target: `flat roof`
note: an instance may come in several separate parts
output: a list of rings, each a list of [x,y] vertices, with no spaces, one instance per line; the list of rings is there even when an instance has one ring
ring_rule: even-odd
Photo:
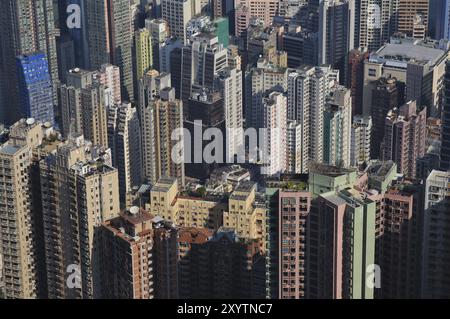
[[[388,60],[394,60],[401,61],[405,62],[412,59],[418,61],[423,61],[427,62],[432,66],[439,62],[439,60],[447,53],[440,49],[430,47],[412,43],[413,42],[405,42],[400,44],[395,43],[391,43],[387,44],[378,50],[376,54],[374,54],[378,56]]]
[[[12,145],[7,143],[0,146],[0,153],[6,154],[9,155],[13,155],[22,148],[21,147],[21,146]]]

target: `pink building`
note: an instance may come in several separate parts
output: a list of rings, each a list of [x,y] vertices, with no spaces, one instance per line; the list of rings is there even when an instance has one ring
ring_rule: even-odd
[[[235,21],[236,31],[236,36],[240,36],[243,31],[247,29],[250,24],[251,18],[257,18],[261,20],[265,26],[269,26],[272,22],[274,17],[278,12],[279,4],[279,0],[237,0],[236,3]]]
[[[290,191],[287,190],[279,192],[279,299],[299,299],[305,297],[305,277],[306,233],[306,222],[311,206],[311,193],[304,191]]]
[[[392,160],[397,164],[398,172],[403,174],[408,177],[413,178],[416,176],[416,165],[417,159],[424,156],[426,151],[426,134],[427,126],[426,117],[427,111],[426,106],[418,112],[415,100],[411,101],[397,109],[390,110],[385,121],[385,133],[382,145],[382,160]]]
[[[121,105],[121,93],[120,72],[120,68],[117,66],[109,64],[102,64],[100,69],[95,73],[95,77],[101,84],[105,86],[105,88],[110,89],[112,94],[112,103],[116,105]],[[108,100],[107,103],[108,105]]]

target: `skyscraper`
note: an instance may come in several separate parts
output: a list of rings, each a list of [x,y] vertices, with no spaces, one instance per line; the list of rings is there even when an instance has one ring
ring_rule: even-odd
[[[381,151],[380,147],[384,136],[385,129],[384,125],[386,116],[390,110],[399,106],[400,102],[401,86],[395,78],[382,78],[376,82],[376,86],[372,92],[372,101],[370,111],[370,115],[373,122],[371,137],[371,158],[380,158]]]
[[[413,181],[405,180],[389,188],[383,197],[382,208],[382,233],[377,240],[377,252],[376,261],[381,270],[381,289],[376,289],[376,294],[377,298],[393,299],[402,298],[420,298],[421,274],[421,257],[423,209],[424,205],[423,201],[424,189],[422,185],[416,184]]]
[[[187,101],[191,96],[194,87],[200,88],[202,87],[213,88],[215,76],[227,67],[227,50],[223,45],[218,42],[218,37],[210,34],[203,33],[192,37],[188,45],[184,46],[181,51],[181,62],[178,68],[174,67],[171,71],[172,75],[176,73],[180,74],[180,80],[179,87],[175,87],[177,93],[183,101]],[[176,85],[175,80],[173,85]]]
[[[301,69],[289,73],[288,78],[288,119],[297,121],[302,127],[301,140],[303,143],[300,168],[302,173],[307,173],[309,164],[314,161],[319,162],[323,162],[323,155],[324,121],[323,119],[327,96],[329,95],[331,89],[337,82],[339,72],[328,67],[310,67],[306,66]]]
[[[443,98],[442,120],[441,133],[441,139],[440,162],[440,169],[445,171],[450,169],[450,62],[446,62],[445,72]]]
[[[95,149],[81,137],[61,143],[40,162],[42,200],[46,253],[48,292],[50,298],[79,298],[88,299],[98,297],[100,292],[100,277],[98,247],[98,227],[105,221],[116,216],[120,210],[119,199],[118,170],[110,166],[110,159],[108,154],[97,157]],[[78,267],[80,277],[78,287],[71,287],[66,284],[66,274],[68,269],[73,273],[74,267]]]
[[[342,86],[337,86],[331,89],[324,112],[323,145],[323,162],[335,166],[350,167],[350,162],[351,156],[350,152],[351,148],[351,124],[352,120],[351,113],[352,108],[350,90]]]
[[[345,71],[346,78],[345,85],[351,89],[352,101],[352,115],[359,115],[363,114],[363,98],[364,76],[364,62],[369,56],[369,52],[362,49],[351,49],[348,53],[347,67]]]
[[[172,177],[177,178],[180,185],[184,185],[185,172],[184,167],[183,122],[183,102],[175,98],[174,88],[166,87],[159,92],[160,96],[148,101],[146,105],[141,106],[141,118],[142,140],[144,144],[143,150],[143,161],[145,177],[149,182],[154,183],[162,177]],[[178,140],[171,138],[178,130],[177,136]],[[176,158],[172,155],[176,153]]]
[[[393,13],[391,0],[355,0],[355,26],[356,30],[355,35],[355,47],[366,47],[370,52],[378,50],[389,38],[391,30],[391,24],[390,26],[391,16]]]
[[[312,200],[311,207],[308,236],[307,242],[311,243],[308,250],[307,283],[307,298],[356,299],[374,299],[374,287],[368,284],[368,278],[366,274],[375,261],[375,228],[377,203],[370,193],[365,193],[358,189],[353,188],[353,184],[357,180],[353,179],[349,184],[343,185],[341,190],[336,189],[329,192],[325,192]],[[337,181],[342,175],[339,168],[327,167],[322,167],[320,175],[324,175],[330,179]],[[316,173],[315,179],[321,179]],[[352,176],[346,173],[343,175]]]
[[[119,216],[104,222],[101,227],[100,249],[102,253],[102,268],[101,297],[113,299],[153,299],[155,294],[153,263],[153,216],[138,207],[133,207],[128,210],[122,212]],[[139,267],[134,267],[136,262]]]
[[[11,225],[11,227],[0,227],[0,236],[3,241],[1,248],[3,263],[3,272],[10,274],[4,277],[5,297],[10,298],[38,298],[38,277],[36,268],[38,255],[36,253],[36,234],[34,226],[38,221],[32,218],[33,214],[32,205],[32,184],[31,177],[28,173],[31,168],[33,148],[41,144],[44,136],[41,124],[31,120],[21,120],[11,127],[12,133],[9,140],[0,146],[0,190],[1,198],[0,215],[5,224]]]
[[[136,75],[138,80],[141,79],[145,72],[152,68],[153,64],[153,57],[152,40],[150,30],[145,28],[135,31],[135,51]]]
[[[307,221],[311,206],[311,194],[306,191],[296,191],[287,189],[279,191],[278,224],[278,237],[279,246],[278,267],[278,277],[279,293],[278,298],[283,299],[300,299],[306,297],[306,284],[307,280],[306,275],[306,266],[307,238]]]
[[[133,88],[132,43],[131,14],[130,0],[95,0],[86,2],[87,26],[89,31],[88,36],[90,69],[99,69],[103,64],[108,63],[114,64],[120,68],[120,76],[122,91],[122,97],[124,101],[131,101],[134,97]]]
[[[282,93],[276,92],[272,92],[268,97],[263,99],[263,121],[262,126],[265,130],[263,136],[259,136],[259,138],[263,138],[263,152],[262,156],[263,166],[261,169],[261,173],[269,176],[283,174],[287,169],[287,145],[286,141],[287,133],[287,98]]]
[[[396,31],[404,33],[408,36],[423,39],[428,33],[428,28],[429,10],[430,0],[394,0],[396,8],[396,13],[393,17],[393,21],[391,21],[393,31]]]
[[[417,159],[425,155],[426,149],[426,107],[421,110],[417,108],[415,101],[411,101],[397,109],[390,110],[385,120],[384,139],[383,137],[382,146],[381,160],[393,160],[397,165],[399,173],[411,178],[415,178],[416,172]]]
[[[365,163],[369,162],[371,158],[370,152],[371,144],[371,139],[372,121],[371,117],[364,117],[360,115],[353,117],[353,122],[351,132],[350,166],[354,167],[358,167]]]
[[[449,190],[450,178],[450,174],[447,172],[433,170],[426,181],[425,200],[425,211],[423,235],[422,294],[422,298],[450,298],[450,277],[448,263],[450,256],[450,248],[449,237],[447,236],[450,225],[450,217],[448,213],[450,209]]]
[[[140,186],[142,179],[142,167],[141,162],[142,158],[141,149],[141,140],[140,136],[141,132],[137,110],[129,104],[124,104],[111,107],[108,111],[108,144],[112,154],[112,165],[118,169],[120,203],[126,203],[127,196],[135,186]]]
[[[179,39],[185,44],[187,40],[186,35],[186,28],[187,24],[191,18],[197,14],[194,9],[195,5],[194,1],[190,0],[161,0],[162,18],[168,23],[171,34],[172,35]]]
[[[34,1],[24,0],[6,0],[0,2],[0,29],[3,30],[0,36],[0,52],[0,90],[4,90],[0,95],[4,100],[0,100],[0,122],[6,123],[11,125],[19,119],[21,115],[19,106],[18,77],[16,65],[16,57],[23,54],[30,54],[39,51],[46,54],[48,61],[48,71],[51,77],[53,92],[53,101],[56,105],[56,90],[58,78],[58,68],[55,35],[56,33],[54,21],[53,0],[38,0]]]
[[[342,0],[323,0],[320,2],[319,17],[319,36],[318,40],[319,46],[319,65],[326,64],[331,64],[332,68],[340,70],[341,82],[344,83],[345,70],[346,66],[346,57],[348,52],[354,48],[354,2]]]
[[[49,71],[48,61],[45,53],[35,53],[28,55],[22,55],[17,58],[17,68],[19,95],[19,103],[20,115],[23,117],[33,118],[43,123],[48,122],[53,126],[54,120],[53,93],[52,81]]]
[[[243,137],[243,90],[242,71],[235,69],[227,68],[220,72],[218,76],[218,87],[222,95],[224,112],[225,126],[229,133],[226,149],[228,153],[227,158],[232,159],[238,154],[240,147],[242,150],[244,141]]]
[[[160,217],[155,217],[139,207],[133,207],[122,212],[118,216],[103,223],[100,230],[101,242],[98,249],[102,251],[102,283],[101,294],[102,298],[120,299],[172,299],[178,297],[178,281],[177,258],[178,254],[177,241],[178,230]]]

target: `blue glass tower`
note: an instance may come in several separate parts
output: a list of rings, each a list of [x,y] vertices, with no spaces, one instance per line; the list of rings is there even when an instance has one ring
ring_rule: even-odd
[[[41,123],[50,122],[53,126],[54,122],[54,116],[53,95],[51,77],[49,71],[48,61],[45,53],[38,52],[27,55],[21,55],[17,57],[17,66],[19,93],[19,105],[21,114],[27,117],[31,117],[38,121],[43,122]]]

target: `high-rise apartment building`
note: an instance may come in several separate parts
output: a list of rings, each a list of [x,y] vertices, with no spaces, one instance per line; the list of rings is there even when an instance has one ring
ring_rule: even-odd
[[[350,167],[351,153],[351,126],[352,118],[351,114],[352,108],[351,102],[352,102],[350,90],[345,88],[344,86],[336,86],[331,89],[327,99],[323,117],[324,121],[323,134],[323,162],[332,166]]]
[[[186,33],[186,27],[188,22],[199,12],[195,12],[195,1],[189,0],[161,0],[162,17],[168,24],[171,35],[179,39],[185,44],[187,40]]]
[[[161,19],[155,19],[149,20],[148,18],[145,22],[146,27],[150,32],[151,41],[152,47],[152,52],[153,68],[159,72],[163,72],[161,68],[160,61],[161,58],[160,53],[161,48],[165,45],[166,40],[169,36],[169,28],[168,24],[165,20]]]
[[[390,187],[384,195],[382,203],[382,233],[377,239],[377,250],[376,263],[380,266],[381,272],[380,276],[381,288],[376,290],[376,298],[396,299],[401,298],[413,299],[420,297],[421,274],[421,257],[423,209],[424,205],[423,201],[424,191],[423,186],[407,179]]]
[[[450,256],[450,246],[449,239],[447,235],[450,228],[450,217],[448,213],[450,209],[450,191],[450,174],[447,172],[433,170],[426,180],[425,199],[424,225],[423,229],[422,282],[422,298],[450,298],[450,277],[448,263]]]
[[[244,112],[246,128],[253,128],[257,129],[263,127],[263,100],[266,95],[274,91],[280,92],[282,93],[286,91],[287,85],[287,75],[288,73],[286,68],[275,66],[264,59],[258,63],[257,68],[254,68],[246,72],[245,77],[245,87]]]
[[[40,161],[42,205],[46,254],[48,289],[49,298],[94,298],[100,295],[100,277],[98,249],[98,227],[107,220],[116,216],[120,212],[118,174],[118,170],[110,166],[111,162],[110,155],[100,150],[100,154],[81,137],[62,143]],[[79,284],[72,287],[66,283],[66,275],[68,270],[72,272],[77,268],[79,272]]]
[[[278,225],[278,238],[279,246],[278,250],[279,254],[278,259],[278,298],[283,299],[300,299],[306,297],[306,273],[307,233],[307,220],[311,207],[311,195],[308,191],[279,190]]]
[[[146,101],[146,104],[142,105],[140,111],[143,148],[142,147],[145,179],[152,183],[156,183],[160,177],[174,177],[178,179],[180,185],[184,185],[185,171],[184,165],[183,124],[183,102],[175,98],[174,88],[166,87],[159,91],[160,96]],[[174,133],[178,140],[172,138]]]
[[[155,217],[139,207],[132,207],[128,210],[124,211],[118,216],[103,223],[100,231],[101,241],[99,248],[101,252],[101,260],[103,268],[102,277],[102,298],[141,299],[168,299],[177,298],[178,294],[177,261],[177,230],[171,224],[166,222],[159,217]]]
[[[103,223],[100,232],[101,237],[99,250],[101,250],[101,262],[103,267],[102,276],[102,289],[101,294],[102,298],[121,299],[153,299],[155,294],[153,263],[153,216],[138,207],[133,207],[128,210],[123,212],[118,216]]]
[[[443,96],[442,121],[441,132],[440,161],[440,169],[445,171],[450,169],[450,62],[446,62]]]
[[[102,85],[108,90],[108,94],[106,94],[111,96],[105,103],[106,106],[110,106],[114,104],[118,105],[122,103],[121,75],[121,71],[119,67],[111,64],[106,63],[101,65],[99,70],[94,72],[94,78]]]
[[[263,139],[262,155],[263,167],[261,167],[261,174],[270,176],[283,174],[287,169],[287,145],[286,141],[287,133],[287,100],[286,96],[279,92],[272,92],[268,97],[263,99],[263,121],[262,126],[265,132],[258,137]]]
[[[374,84],[376,85],[371,94],[372,99],[369,114],[372,118],[371,147],[371,158],[380,158],[381,152],[381,144],[384,138],[385,120],[389,110],[396,108],[401,104],[402,98],[402,84],[398,82],[395,78],[381,78]]]
[[[272,23],[273,19],[278,13],[279,1],[277,0],[239,0],[235,2],[235,35],[240,36],[244,30],[246,30],[249,26],[252,18],[257,18],[261,21],[264,26],[268,26]]]
[[[55,36],[56,32],[54,20],[54,9],[52,0],[38,0],[34,1],[24,0],[5,0],[0,3],[0,29],[3,30],[0,36],[0,91],[0,122],[11,125],[21,118],[19,103],[19,80],[16,65],[16,57],[23,54],[30,54],[39,51],[46,54],[48,62],[48,71],[51,77],[53,92],[53,103],[56,104],[56,90],[58,79],[58,68]]]
[[[141,149],[141,141],[140,136],[141,132],[137,110],[129,104],[123,104],[119,106],[111,107],[108,111],[108,144],[112,154],[112,166],[118,169],[120,202],[123,204],[126,203],[127,196],[135,186],[140,186],[142,179],[142,167],[141,162],[142,158]]]
[[[86,6],[88,37],[90,69],[99,69],[104,63],[110,63],[120,68],[120,76],[122,99],[130,101],[134,99],[133,84],[132,45],[133,40],[132,31],[132,27],[131,8],[129,0],[95,0],[86,2]]]
[[[319,16],[319,35],[318,39],[319,49],[319,65],[328,64],[340,71],[341,82],[344,83],[345,70],[346,66],[346,57],[348,52],[354,48],[354,21],[355,17],[353,1],[343,0],[324,0],[320,1]]]
[[[429,8],[430,4],[430,0],[393,0],[396,12],[392,19],[395,21],[391,21],[393,31],[401,32],[413,38],[424,39],[428,32]]]
[[[42,143],[44,136],[42,126],[33,119],[19,121],[11,127],[11,134],[9,140],[0,146],[0,189],[1,197],[0,214],[2,225],[0,232],[2,243],[0,247],[3,262],[4,290],[6,298],[27,299],[38,297],[38,263],[36,230],[35,226],[38,221],[34,215],[32,199],[32,182],[30,172],[33,159],[33,149]]]
[[[367,272],[375,263],[375,228],[377,204],[375,199],[370,198],[375,195],[354,188],[352,184],[344,184],[341,190],[333,190],[327,193],[323,193],[313,200],[312,199],[308,235],[308,262],[306,278],[308,287],[306,293],[308,298],[355,299],[374,299],[374,287],[368,280]],[[340,174],[335,175],[334,168],[329,167],[320,173],[315,173],[315,179],[320,179],[320,175],[333,179],[341,179]]]
[[[179,276],[180,298],[207,298],[211,299],[224,298],[262,298],[264,294],[264,260],[258,240],[245,239],[238,237],[232,228],[220,228],[214,235],[205,228],[181,228],[179,232],[178,244],[179,248],[179,258],[178,262]]]
[[[449,197],[450,174],[447,172],[433,170],[426,180],[425,189],[425,212],[423,232],[422,269],[422,298],[448,298],[450,294],[449,270],[447,261],[450,255],[448,237],[445,236],[450,226],[450,220],[448,214],[450,208]]]
[[[54,123],[54,119],[53,92],[52,81],[46,54],[37,52],[27,55],[20,55],[17,59],[17,69],[19,96],[19,113],[22,117],[33,118],[42,123],[49,122],[52,126]]]
[[[220,196],[188,196],[180,194],[178,185],[176,179],[160,178],[151,190],[150,195],[150,212],[156,216],[160,216],[165,220],[171,222],[180,227],[185,227],[206,228],[212,232],[216,232],[223,223],[223,212],[228,208]]]
[[[371,158],[370,152],[371,144],[371,139],[372,121],[371,117],[365,117],[358,115],[353,118],[353,123],[351,129],[351,136],[350,159],[350,165],[353,167],[359,167],[365,163],[369,162]]]
[[[416,167],[417,159],[425,155],[426,149],[426,107],[418,111],[415,101],[410,101],[398,109],[390,110],[385,120],[384,136],[381,148],[382,148],[381,156],[382,160],[392,160],[397,164],[398,172],[413,179],[416,175]]]
[[[242,182],[235,188],[228,201],[228,211],[223,212],[223,226],[226,228],[232,228],[240,238],[253,239],[260,239],[261,252],[265,252],[266,246],[266,213],[265,200],[257,190],[257,184],[250,182]]]
[[[282,49],[287,52],[288,58],[288,67],[293,68],[298,68],[304,64],[311,65],[318,65],[319,61],[318,57],[319,55],[319,51],[318,34],[307,29],[304,29],[300,27],[282,33]]]
[[[144,28],[136,31],[134,37],[135,41],[134,48],[135,52],[136,76],[138,80],[141,79],[145,72],[153,67],[153,51],[151,33],[149,29]]]
[[[224,115],[225,123],[225,127],[229,135],[226,143],[227,159],[232,160],[235,156],[239,154],[239,150],[243,150],[244,145],[243,134],[243,100],[244,98],[242,73],[239,69],[233,68],[226,68],[218,74],[218,89],[220,90],[223,102]]]
[[[328,67],[306,67],[289,73],[288,78],[288,111],[287,115],[289,120],[294,120],[302,126],[301,138],[303,145],[302,149],[301,172],[306,173],[311,162],[323,162],[323,156],[324,120],[324,112],[326,104],[326,100],[330,92],[331,87],[336,84],[339,72]]]
[[[58,104],[60,116],[60,125],[61,132],[64,137],[72,136],[76,136],[84,134],[83,129],[84,125],[84,106],[82,102],[82,96],[81,91],[87,88],[93,84],[93,73],[89,71],[78,69],[71,69],[66,76],[66,83],[58,85]]]
[[[348,52],[347,57],[347,67],[345,72],[346,78],[345,85],[351,89],[352,101],[352,115],[359,115],[363,114],[363,98],[364,76],[364,62],[369,56],[369,51],[362,51],[365,49],[353,49]]]
[[[218,73],[227,67],[227,50],[223,45],[218,42],[218,37],[210,34],[203,33],[192,37],[189,41],[189,44],[184,46],[177,57],[179,61],[171,66],[171,74],[181,77],[179,82],[174,80],[174,86],[177,94],[183,101],[187,101],[191,96],[195,87],[200,88],[204,87],[213,88],[214,84],[214,80]]]
[[[393,13],[391,0],[356,0],[354,6],[355,4],[355,47],[362,47],[366,48],[371,52],[378,50],[389,38],[391,30],[390,22],[392,13]]]

